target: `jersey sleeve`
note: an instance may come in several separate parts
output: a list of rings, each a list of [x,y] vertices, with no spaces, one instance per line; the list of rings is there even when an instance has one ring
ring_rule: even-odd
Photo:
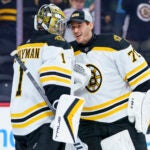
[[[146,61],[143,56],[136,51],[130,44],[129,46],[119,51],[115,54],[115,61],[119,72],[123,79],[127,82],[133,91],[137,86],[138,86],[146,81],[148,81],[150,78],[150,69]]]
[[[42,61],[43,59],[42,65],[39,70],[40,80],[41,83],[44,88],[49,100],[53,103],[56,100],[63,94],[70,94],[71,87],[72,83],[72,70],[73,52],[71,49],[65,50],[61,47],[53,46],[45,46],[44,48],[43,46],[42,57]]]

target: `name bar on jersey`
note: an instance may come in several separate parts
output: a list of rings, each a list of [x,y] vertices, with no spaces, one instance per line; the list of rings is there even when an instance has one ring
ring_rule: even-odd
[[[32,43],[34,44],[29,43],[28,44],[22,45],[17,48],[18,52],[18,56],[22,59],[25,59],[30,58],[28,59],[35,58],[39,58],[39,55],[41,47],[45,45],[45,43]]]

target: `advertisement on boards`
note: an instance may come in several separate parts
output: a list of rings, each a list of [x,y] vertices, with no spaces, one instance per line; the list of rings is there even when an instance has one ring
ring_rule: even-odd
[[[146,135],[147,147],[148,150],[150,150],[150,134]]]
[[[9,107],[4,107],[0,106],[0,121],[1,119],[0,124],[0,150],[15,150],[14,145],[15,147],[15,143],[11,128],[10,119],[10,112]]]

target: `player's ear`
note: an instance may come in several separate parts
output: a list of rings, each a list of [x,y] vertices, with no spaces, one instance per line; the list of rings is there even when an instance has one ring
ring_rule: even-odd
[[[89,24],[92,31],[94,28],[94,23],[90,22]]]

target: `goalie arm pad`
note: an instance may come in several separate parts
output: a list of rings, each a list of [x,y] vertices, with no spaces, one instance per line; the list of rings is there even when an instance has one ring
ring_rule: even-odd
[[[80,63],[76,63],[74,66],[73,70],[74,84],[74,88],[73,86],[74,90],[74,91],[81,90],[87,86],[89,81],[91,77],[91,70],[85,65]]]
[[[77,139],[77,135],[79,126],[80,117],[83,106],[85,100],[83,98],[70,95],[63,94],[60,98],[58,103],[55,115],[55,117],[51,124],[51,128],[53,129],[53,140],[66,143],[75,143]]]
[[[132,92],[129,97],[128,108],[128,118],[131,123],[134,123],[135,121],[135,127],[138,132],[143,132],[145,134],[149,132],[150,116],[150,112],[149,114],[150,108],[150,89],[149,91],[145,93],[143,92]]]

